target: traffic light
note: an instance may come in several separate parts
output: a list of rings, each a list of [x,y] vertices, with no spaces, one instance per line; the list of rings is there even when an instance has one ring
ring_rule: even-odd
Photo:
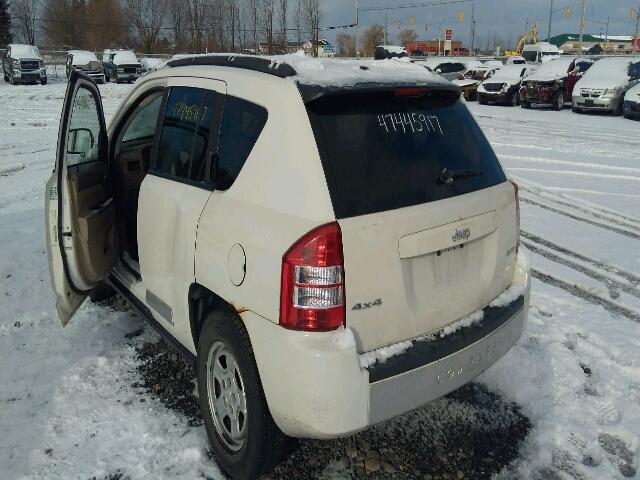
[[[571,18],[571,7],[569,6],[568,5],[565,9],[565,17],[569,18],[570,16]]]
[[[460,10],[458,14],[458,19],[460,23],[464,22],[465,16],[465,12],[462,10]]]
[[[415,27],[414,26],[416,22],[416,20],[415,16],[411,16],[409,19],[409,24],[411,27]]]
[[[428,31],[428,24],[425,24],[425,31]]]

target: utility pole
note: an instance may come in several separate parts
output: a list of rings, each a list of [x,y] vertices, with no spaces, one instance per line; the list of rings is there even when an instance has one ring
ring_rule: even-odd
[[[475,53],[474,43],[475,39],[475,0],[473,0],[472,2],[472,6],[471,27],[471,55],[474,55]]]
[[[586,0],[582,0],[582,9],[580,25],[580,31],[579,46],[580,50],[578,54],[580,56],[582,56],[583,50],[583,39],[585,22],[586,4]]]
[[[554,0],[551,0],[550,7],[549,16],[548,35],[547,40],[548,42],[551,37],[552,20],[553,12]]]
[[[356,58],[359,58],[358,44],[359,28],[359,0],[355,0],[356,25],[355,28],[355,50]]]

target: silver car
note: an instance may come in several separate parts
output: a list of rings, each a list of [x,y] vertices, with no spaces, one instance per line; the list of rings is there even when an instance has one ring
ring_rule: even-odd
[[[624,97],[626,92],[637,83],[640,79],[629,75],[630,65],[640,60],[627,57],[617,58],[605,58],[596,62],[587,72],[582,79],[578,81],[574,88],[572,102],[572,110],[578,113],[588,110],[610,112],[617,115],[622,115]]]

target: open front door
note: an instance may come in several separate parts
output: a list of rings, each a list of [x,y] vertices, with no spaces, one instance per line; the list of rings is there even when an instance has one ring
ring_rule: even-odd
[[[108,139],[99,90],[91,78],[76,71],[72,71],[67,90],[60,125],[55,169],[47,184],[45,195],[48,257],[53,290],[56,296],[56,308],[63,325],[67,324],[88,294],[89,290],[102,280],[113,267],[118,256],[118,246],[114,205],[108,165]]]

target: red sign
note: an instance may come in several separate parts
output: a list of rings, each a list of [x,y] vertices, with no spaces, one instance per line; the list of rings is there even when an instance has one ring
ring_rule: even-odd
[[[452,29],[446,29],[445,36],[445,40],[452,40]]]

